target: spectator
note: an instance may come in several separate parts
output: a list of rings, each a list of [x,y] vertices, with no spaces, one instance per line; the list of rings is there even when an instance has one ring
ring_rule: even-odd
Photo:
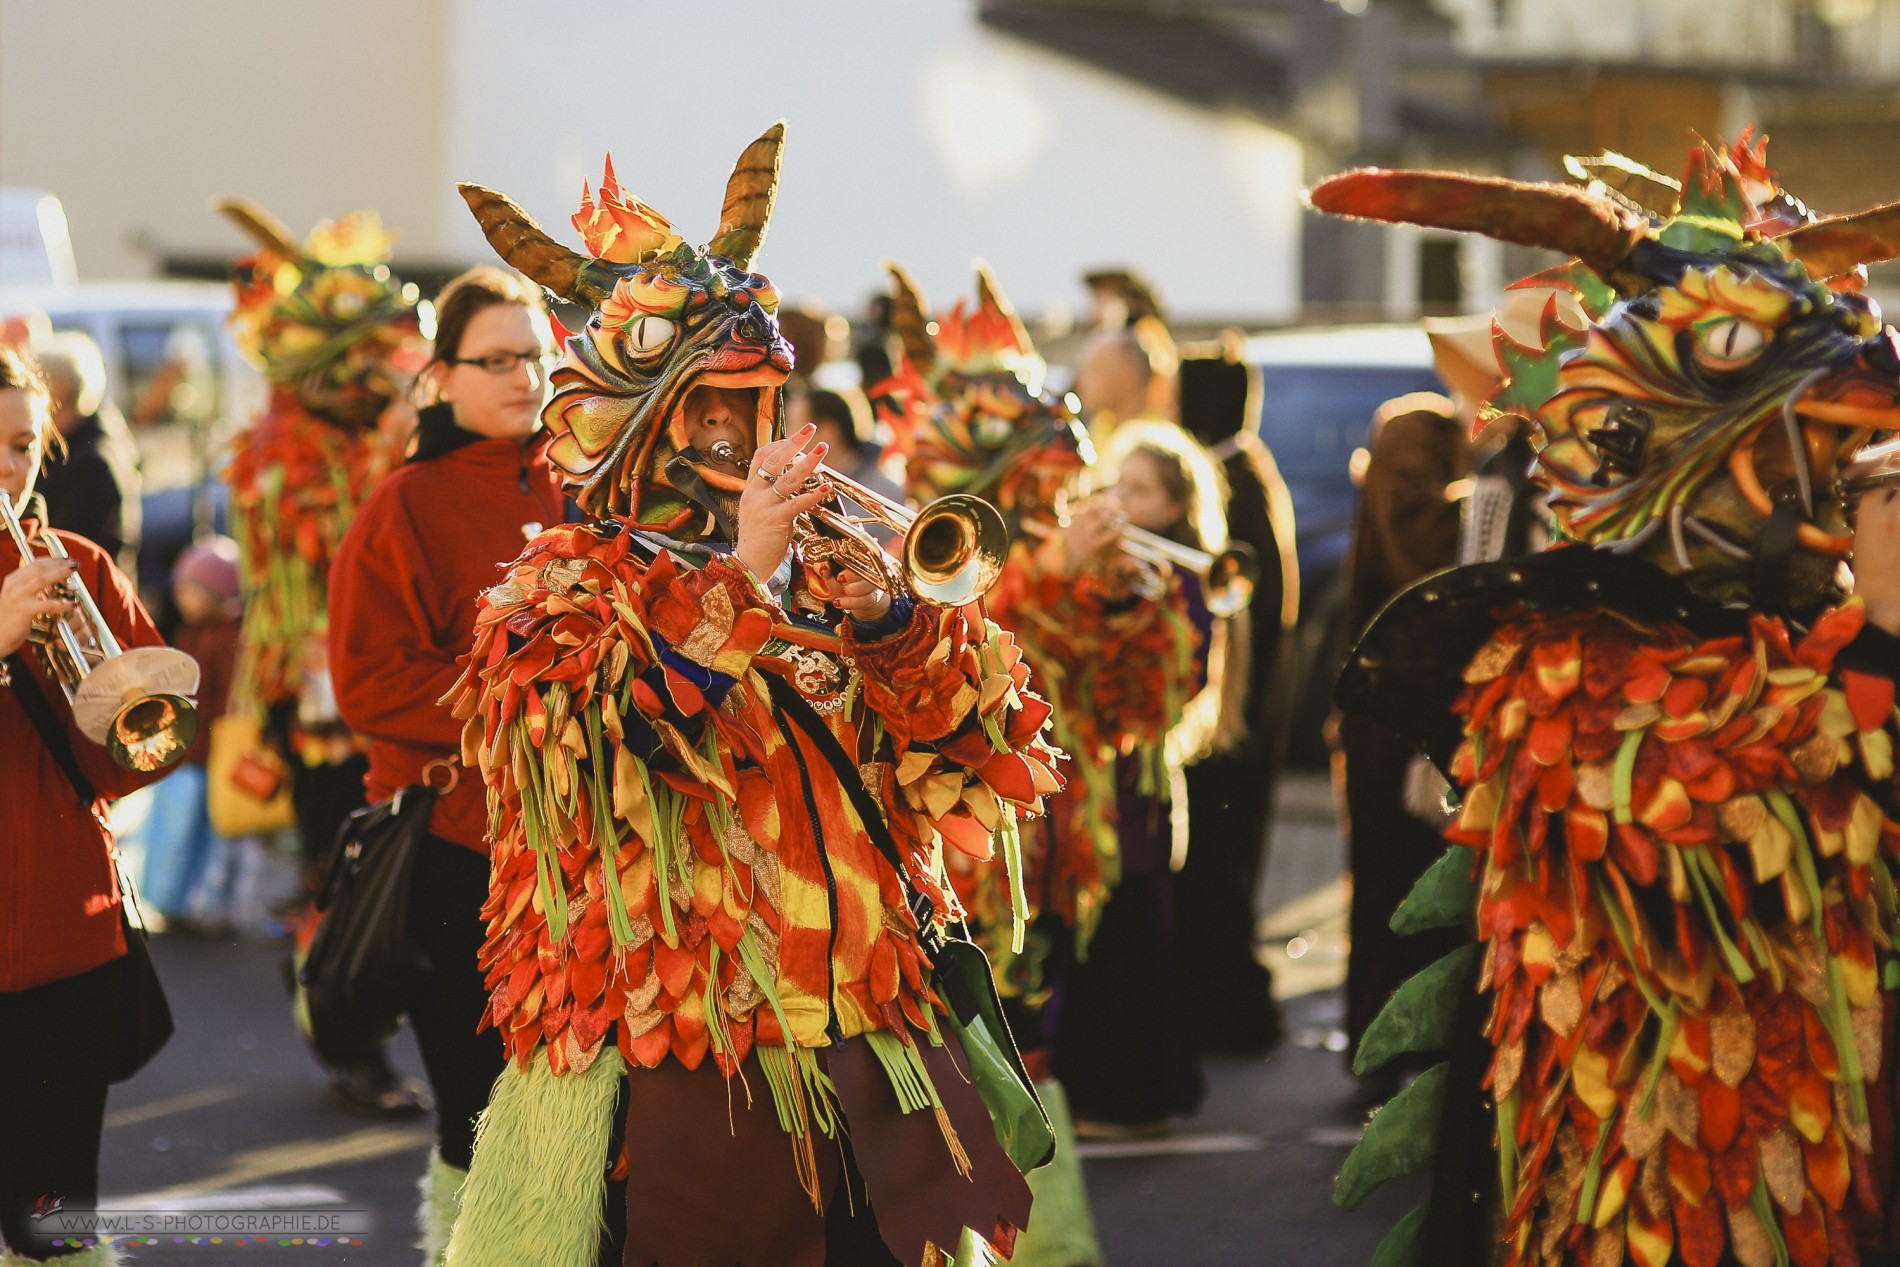
[[[1177,360],[1172,340],[1159,319],[1150,317],[1125,327],[1105,327],[1088,337],[1075,366],[1075,390],[1082,404],[1082,415],[1099,443],[1105,441],[1118,423],[1136,418],[1169,417],[1172,406]]]
[[[1430,822],[1408,810],[1405,785],[1415,756],[1411,743],[1358,713],[1339,722],[1349,866],[1353,882],[1346,998],[1348,1060],[1365,1029],[1396,987],[1418,966],[1459,945],[1464,935],[1455,929],[1401,939],[1387,923],[1422,871],[1443,852],[1442,822]],[[1348,569],[1345,629],[1354,640],[1374,614],[1401,589],[1456,562],[1461,514],[1452,488],[1468,471],[1467,426],[1446,397],[1434,393],[1415,393],[1386,402],[1375,415]],[[1373,1104],[1387,1099],[1406,1070],[1389,1065],[1362,1085],[1360,1099]]]
[[[552,335],[540,291],[515,274],[484,265],[455,278],[437,300],[438,334],[423,384],[436,400],[422,411],[415,453],[372,492],[342,540],[331,573],[330,663],[341,717],[369,743],[368,793],[381,801],[408,785],[445,783],[414,861],[408,922],[431,967],[407,1007],[437,1104],[437,1147],[425,1182],[422,1221],[431,1254],[446,1244],[462,1179],[469,1165],[477,1118],[505,1061],[496,1031],[481,1029],[490,996],[476,957],[486,934],[482,913],[489,877],[487,801],[479,771],[462,768],[462,726],[439,701],[456,681],[474,634],[477,599],[530,538],[563,519],[563,501],[538,431],[551,362]]]
[[[893,501],[902,501],[902,489],[879,470],[880,451],[871,441],[872,427],[868,405],[861,392],[848,389],[841,391],[810,389],[790,396],[786,425],[793,432],[808,424],[817,427],[817,440],[829,446],[828,465]]]
[[[140,506],[141,483],[136,443],[116,406],[108,399],[105,364],[97,344],[81,331],[60,331],[35,342],[34,351],[50,391],[54,425],[65,441],[65,460],[46,466],[39,485],[52,524],[99,544],[128,573],[135,569],[141,523]]]
[[[211,874],[228,875],[234,866],[233,841],[214,832],[207,808],[207,763],[212,720],[225,712],[235,671],[242,611],[236,542],[228,537],[211,537],[182,551],[173,569],[172,597],[179,617],[176,645],[200,663],[199,732],[179,765],[152,789],[151,807],[140,830],[145,852],[139,892],[170,929],[221,934],[228,931],[230,911],[226,903],[208,898],[206,880]]]

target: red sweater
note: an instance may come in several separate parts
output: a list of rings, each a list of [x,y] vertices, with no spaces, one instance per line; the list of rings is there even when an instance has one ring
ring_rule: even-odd
[[[0,688],[0,992],[20,991],[87,972],[125,954],[118,885],[105,813],[108,803],[162,776],[125,770],[77,729],[59,684],[45,676],[32,649],[26,646],[20,654],[55,713],[65,721],[76,760],[100,797],[84,807],[12,688]],[[163,644],[128,580],[96,544],[63,531],[58,533],[116,638],[125,647]],[[10,535],[0,532],[0,576],[19,566],[20,555]]]
[[[357,513],[333,560],[329,584],[329,655],[340,715],[351,730],[370,740],[367,790],[374,801],[421,780],[422,767],[439,758],[460,765],[461,725],[439,701],[461,674],[457,661],[472,644],[477,598],[524,549],[524,525],[554,526],[563,520],[563,497],[538,440],[527,447],[506,439],[476,441],[436,457],[403,465],[384,479]],[[463,769],[457,788],[436,803],[431,833],[486,854],[487,802],[480,772]]]

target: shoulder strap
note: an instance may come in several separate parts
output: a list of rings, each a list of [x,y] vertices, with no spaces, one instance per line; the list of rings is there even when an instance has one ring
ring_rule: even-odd
[[[98,800],[98,793],[78,765],[66,727],[62,725],[21,655],[8,656],[8,667],[13,689],[48,749],[77,794],[83,807],[89,808]]]
[[[929,899],[909,883],[904,862],[881,810],[864,786],[862,776],[841,745],[814,709],[790,684],[770,673],[761,673],[775,707],[811,739],[839,779],[847,798],[862,821],[873,844],[894,869],[900,881],[911,894],[912,906],[922,928],[928,930],[934,927],[935,907]]]

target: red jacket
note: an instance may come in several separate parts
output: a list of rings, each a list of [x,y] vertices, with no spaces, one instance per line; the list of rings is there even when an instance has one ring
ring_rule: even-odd
[[[120,896],[106,820],[107,803],[162,777],[123,769],[75,727],[60,685],[44,675],[30,646],[20,653],[53,710],[65,721],[76,760],[100,798],[84,807],[12,688],[0,688],[0,992],[20,991],[87,972],[125,954]],[[115,636],[126,647],[163,644],[131,584],[96,544],[67,532],[57,532]],[[0,532],[0,575],[11,573],[21,560],[11,536]]]
[[[420,782],[423,766],[442,757],[460,766],[461,725],[439,701],[460,676],[457,660],[472,644],[477,599],[526,546],[525,525],[554,526],[563,520],[563,497],[538,440],[527,447],[505,440],[479,440],[435,457],[407,463],[382,480],[352,521],[331,566],[329,599],[329,657],[340,714],[350,729],[370,741],[367,789],[372,800],[384,799],[402,786]],[[436,804],[430,829],[434,834],[486,854],[487,807],[481,772],[463,769],[458,787]]]

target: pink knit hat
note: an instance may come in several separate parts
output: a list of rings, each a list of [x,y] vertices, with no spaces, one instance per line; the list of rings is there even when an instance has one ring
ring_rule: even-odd
[[[235,607],[240,602],[240,590],[237,542],[226,536],[210,536],[194,543],[180,554],[174,566],[172,579],[174,586],[188,582],[199,586],[213,595],[227,608]]]

